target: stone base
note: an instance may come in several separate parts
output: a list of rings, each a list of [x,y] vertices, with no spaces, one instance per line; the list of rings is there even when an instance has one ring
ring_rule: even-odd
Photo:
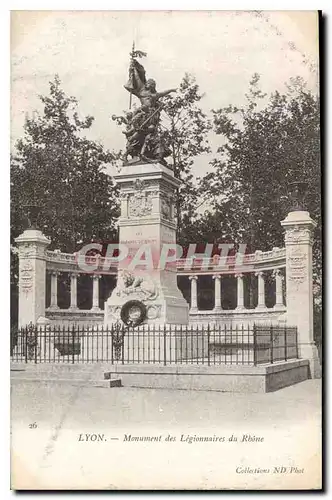
[[[183,364],[165,366],[156,364],[134,365],[125,365],[119,364],[111,366],[104,376],[109,379],[121,379],[122,386],[152,388],[160,388],[190,390],[209,390],[225,392],[252,393],[261,393],[272,392],[308,379],[309,364],[307,360],[295,360],[257,367],[241,365],[222,365],[214,366]]]
[[[165,365],[179,363],[197,363],[197,359],[202,362],[206,359],[208,350],[208,338],[205,332],[194,332],[194,334],[185,336],[181,335],[181,327],[169,326],[168,327],[160,328],[143,329],[139,327],[132,330],[129,335],[125,335],[124,339],[123,352],[121,356],[121,362],[128,364],[140,364],[145,363],[150,364],[159,363]]]
[[[310,370],[310,378],[316,379],[317,378],[321,378],[322,375],[321,370],[321,366],[317,347],[314,343],[308,344],[303,344],[299,343],[298,350],[299,348],[299,354],[300,358],[309,360]]]
[[[188,305],[177,286],[177,279],[175,262],[166,260],[168,249],[176,244],[176,232],[177,222],[175,212],[176,191],[181,183],[174,175],[173,171],[156,161],[151,163],[130,164],[123,167],[120,172],[113,176],[120,191],[121,205],[121,214],[118,222],[119,226],[119,243],[128,248],[128,254],[120,263],[118,269],[117,286],[105,304],[105,325],[111,324],[120,319],[120,312],[123,305],[130,300],[137,300],[143,302],[147,309],[147,315],[146,324],[172,325],[177,324],[188,324],[189,318],[189,310]],[[166,245],[166,254],[163,254]]]
[[[236,329],[236,325],[241,329],[243,325],[246,328],[251,327],[255,324],[273,324],[278,325],[280,321],[285,322],[283,321],[285,307],[282,311],[276,311],[272,308],[264,311],[257,311],[256,309],[224,310],[217,311],[213,310],[203,311],[199,311],[194,309],[190,309],[190,316],[189,320],[191,324],[201,324],[205,325],[214,323],[223,327]]]
[[[256,312],[267,312],[268,310],[268,308],[264,305],[258,305],[255,309]]]
[[[104,324],[106,326],[121,320],[120,315],[122,306],[127,302],[131,300],[137,300],[141,301],[146,305],[147,311],[147,318],[144,323],[149,324],[163,325],[166,324],[180,324],[187,325],[189,320],[189,306],[178,289],[172,290],[172,293],[167,293],[159,294],[157,298],[152,300],[146,299],[139,293],[138,294],[132,293],[125,297],[117,295],[118,290],[115,288],[112,294],[105,303],[105,309]]]

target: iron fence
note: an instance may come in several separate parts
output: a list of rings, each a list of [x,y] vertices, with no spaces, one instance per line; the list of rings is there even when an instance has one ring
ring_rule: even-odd
[[[49,326],[37,327],[31,324],[24,328],[19,329],[16,333],[16,345],[11,350],[11,358],[14,362],[37,363],[89,363],[102,362],[113,363],[184,364],[217,365],[226,364],[255,365],[266,364],[298,358],[297,328],[293,327],[265,326],[260,325],[236,327],[213,325],[177,325],[145,325],[134,328],[118,323],[106,328],[102,326],[94,327],[59,327]]]

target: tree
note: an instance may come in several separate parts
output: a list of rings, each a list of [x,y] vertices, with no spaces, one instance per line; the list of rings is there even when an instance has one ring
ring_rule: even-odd
[[[17,141],[14,154],[11,159],[11,243],[26,227],[26,213],[32,210],[31,204],[37,204],[37,225],[51,240],[50,249],[59,248],[65,252],[72,252],[79,249],[83,244],[96,240],[108,240],[117,238],[115,223],[118,213],[117,191],[105,170],[105,163],[113,162],[113,156],[99,144],[84,137],[84,132],[92,127],[93,119],[91,115],[81,120],[78,115],[76,98],[67,97],[61,88],[57,75],[50,84],[50,96],[39,96],[44,106],[43,116],[36,114],[34,118],[27,118],[25,124],[25,133],[23,138]],[[14,246],[11,255],[11,319],[13,325],[17,323],[17,302],[18,260]]]
[[[290,183],[297,180],[303,180],[309,183],[304,205],[318,224],[315,230],[313,251],[314,261],[314,279],[316,295],[315,304],[319,303],[321,276],[321,201],[320,132],[319,98],[307,89],[299,77],[291,80],[284,95],[276,91],[269,98],[259,90],[259,76],[254,74],[247,96],[247,106],[239,107],[233,105],[213,111],[215,133],[223,138],[223,143],[218,150],[217,157],[212,161],[213,171],[206,175],[199,187],[207,192],[211,201],[211,211],[205,216],[204,227],[209,228],[211,222],[215,225],[219,219],[222,232],[234,240],[249,244],[250,251],[270,249],[274,246],[283,246],[283,232],[280,222],[291,208]],[[207,228],[205,237],[209,239],[209,230]]]
[[[53,248],[58,246],[62,251],[73,252],[84,243],[97,239],[108,239],[116,237],[115,222],[118,211],[118,207],[115,188],[111,179],[106,173],[105,164],[113,161],[113,156],[99,144],[84,137],[83,133],[92,126],[93,117],[79,118],[76,99],[65,95],[57,75],[50,84],[50,95],[40,97],[44,107],[44,114],[25,119],[25,136],[17,142],[11,164],[11,205],[12,239],[24,229],[27,207],[32,202],[38,204],[38,227],[51,239]]]
[[[186,244],[193,241],[195,230],[194,221],[197,215],[198,193],[197,184],[192,173],[192,167],[196,158],[202,154],[211,152],[207,135],[212,125],[199,105],[204,95],[199,92],[199,87],[194,77],[186,73],[175,96],[167,96],[163,100],[166,117],[163,124],[162,139],[167,148],[171,150],[170,161],[175,175],[181,182],[176,201],[176,207],[178,218],[178,232],[177,239],[180,244]]]
[[[259,75],[254,75],[247,95],[248,103],[244,108],[233,106],[213,111],[215,132],[223,137],[225,143],[219,147],[217,157],[212,161],[213,171],[204,178],[201,187],[208,191],[215,212],[221,212],[225,207],[231,222],[233,237],[240,238],[250,245],[252,251],[257,249],[267,250],[273,246],[283,243],[283,234],[280,222],[290,208],[292,202],[289,195],[291,182],[297,180],[307,180],[309,187],[305,203],[313,217],[320,221],[320,151],[319,128],[319,99],[294,80],[295,87],[289,87],[288,93],[282,95],[278,92],[273,93],[268,101],[258,87]],[[316,236],[318,242],[320,238],[318,228]]]

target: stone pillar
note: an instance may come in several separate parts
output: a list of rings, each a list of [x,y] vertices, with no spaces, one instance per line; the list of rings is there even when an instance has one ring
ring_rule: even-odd
[[[45,317],[46,272],[46,247],[50,244],[50,240],[44,236],[42,232],[36,229],[26,229],[15,241],[18,247],[19,263],[19,327],[23,327],[30,323],[36,324],[40,317]]]
[[[198,311],[197,296],[197,284],[198,276],[194,275],[190,275],[189,278],[191,282],[191,301],[190,312],[194,312]]]
[[[237,279],[237,305],[236,310],[243,310],[244,308],[244,291],[243,278],[243,274],[236,274],[235,276]]]
[[[282,283],[283,278],[280,269],[276,269],[273,274],[274,274],[276,287],[276,300],[275,304],[274,309],[277,309],[284,308],[283,298]]]
[[[215,281],[215,296],[214,311],[220,311],[222,310],[221,303],[221,276],[219,275],[214,275],[213,278]]]
[[[72,273],[70,276],[70,309],[77,309],[77,282],[78,274],[76,273]]]
[[[256,309],[262,310],[266,310],[265,297],[265,283],[264,274],[262,271],[258,271],[260,272],[255,273],[258,278],[258,303]]]
[[[120,320],[120,310],[126,302],[133,300],[141,301],[146,304],[147,314],[145,324],[188,324],[189,316],[189,307],[178,286],[175,259],[170,258],[176,246],[176,238],[177,222],[174,212],[174,198],[181,183],[174,175],[173,171],[165,165],[156,162],[143,164],[125,164],[113,177],[118,187],[121,200],[121,213],[118,221],[119,233],[119,244],[128,250],[127,256],[119,261],[116,287],[106,301],[104,309],[104,324],[108,325]],[[130,287],[129,281],[136,283],[135,287]]]
[[[281,225],[285,228],[286,264],[286,296],[287,310],[286,317],[288,326],[297,326],[298,334],[299,356],[304,359],[309,359],[310,363],[311,375],[314,378],[319,378],[321,374],[320,365],[317,348],[314,342],[313,327],[313,306],[312,261],[312,234],[316,224],[311,218],[307,211],[298,210],[289,213],[285,220],[281,221]]]
[[[51,274],[51,298],[50,307],[49,309],[55,310],[59,309],[57,300],[57,296],[58,274],[60,274],[56,271],[52,271]]]
[[[93,284],[93,291],[92,310],[95,311],[100,311],[99,302],[99,283],[100,275],[94,275],[92,276]]]

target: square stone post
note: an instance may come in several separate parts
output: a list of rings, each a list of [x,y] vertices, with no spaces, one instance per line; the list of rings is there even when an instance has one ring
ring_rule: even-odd
[[[299,354],[301,358],[309,359],[310,363],[311,375],[314,378],[319,378],[321,374],[320,365],[317,348],[314,342],[313,327],[313,297],[312,274],[312,234],[316,224],[310,217],[308,211],[291,211],[281,223],[285,230],[286,262],[286,292],[287,314],[287,324],[291,326],[297,326],[298,332],[298,338]]]
[[[34,229],[27,229],[19,236],[15,240],[18,247],[19,255],[19,327],[23,327],[30,323],[36,324],[39,318],[45,316],[46,273],[46,257],[45,252],[46,248],[50,243],[49,239],[45,237],[41,231]]]

